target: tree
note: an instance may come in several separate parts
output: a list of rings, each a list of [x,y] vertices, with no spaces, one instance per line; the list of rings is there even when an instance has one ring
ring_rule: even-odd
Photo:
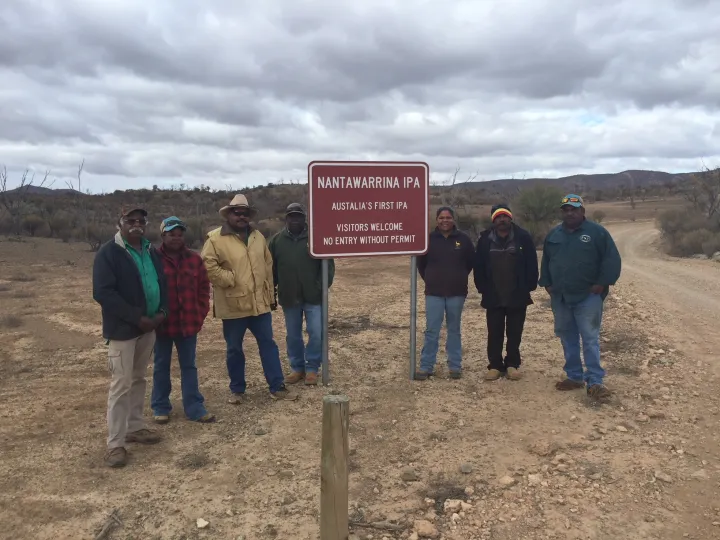
[[[30,189],[33,184],[35,175],[34,172],[28,180],[30,170],[26,169],[23,173],[18,187],[14,189],[9,189],[7,170],[4,165],[0,173],[0,203],[6,210],[10,217],[12,226],[12,232],[18,236],[22,231],[22,219],[27,200],[30,193]],[[38,187],[43,187],[46,182],[50,171],[46,171],[44,178]]]
[[[43,227],[47,225],[44,219],[40,216],[35,214],[31,214],[23,218],[22,223],[22,228],[29,233],[31,237],[35,237],[39,230]]]
[[[563,194],[558,187],[540,184],[521,190],[517,199],[516,208],[513,213],[517,222],[531,233],[536,244],[541,244],[551,227],[558,221],[560,202]]]
[[[602,210],[595,210],[593,213],[592,218],[595,222],[600,223],[601,223],[606,216],[606,213]]]
[[[710,169],[706,167],[703,171],[691,175],[690,179],[681,188],[684,197],[693,207],[697,211],[705,217],[709,219],[714,217],[720,208],[720,168]]]

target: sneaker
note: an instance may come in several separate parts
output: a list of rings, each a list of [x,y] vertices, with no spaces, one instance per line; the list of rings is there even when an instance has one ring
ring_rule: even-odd
[[[489,369],[484,378],[485,381],[495,381],[502,377],[502,373],[500,370],[494,369]]]
[[[587,387],[587,395],[592,398],[598,401],[604,401],[610,398],[612,394],[608,388],[601,384],[597,384]]]
[[[303,380],[306,376],[304,372],[292,372],[290,375],[285,378],[284,383],[287,384],[296,384]]]
[[[204,423],[212,423],[216,422],[216,416],[211,414],[207,413],[206,414],[194,420],[195,422]]]
[[[305,382],[304,384],[309,386],[313,386],[318,384],[318,374],[314,372],[308,372],[305,376]]]
[[[161,439],[160,435],[155,432],[148,429],[141,429],[131,433],[126,434],[125,441],[128,443],[151,444],[155,444],[160,443]]]
[[[522,373],[520,373],[518,369],[513,367],[509,367],[508,366],[506,375],[507,379],[511,380],[516,381],[520,380],[522,377]]]
[[[557,390],[562,391],[570,391],[579,389],[583,389],[585,386],[584,382],[569,380],[571,379],[564,379],[564,380],[557,382],[555,386]]]
[[[417,370],[414,375],[414,379],[420,381],[424,381],[428,379],[432,374],[431,372],[427,372],[422,370]]]
[[[246,397],[245,393],[235,392],[234,391],[228,400],[228,404],[238,405],[243,403],[246,402]]]
[[[121,447],[117,447],[108,449],[104,457],[104,461],[107,467],[116,468],[124,467],[127,462],[127,452],[125,448]]]
[[[449,378],[452,379],[461,379],[462,377],[462,372],[460,371],[450,371],[449,374]]]
[[[296,400],[298,396],[293,392],[287,388],[283,385],[280,389],[273,393],[271,393],[271,398],[274,400],[283,400],[292,401]]]
[[[169,415],[155,415],[154,414],[153,419],[156,424],[167,424],[169,421]]]

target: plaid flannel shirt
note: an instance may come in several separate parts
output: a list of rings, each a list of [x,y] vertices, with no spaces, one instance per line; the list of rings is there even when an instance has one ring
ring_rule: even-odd
[[[199,333],[209,312],[210,302],[210,284],[206,269],[200,255],[186,248],[181,251],[180,257],[176,260],[169,256],[162,245],[158,250],[161,255],[167,283],[168,297],[168,312],[167,317],[157,330],[157,335],[165,337],[188,337]]]

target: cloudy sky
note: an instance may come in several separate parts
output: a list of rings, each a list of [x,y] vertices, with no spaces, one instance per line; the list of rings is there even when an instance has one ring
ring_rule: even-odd
[[[697,170],[703,162],[720,167],[720,5],[712,0],[264,0],[4,0],[0,1],[0,164],[7,167],[13,184],[26,166],[41,172],[49,168],[58,188],[84,158],[83,188],[95,193],[130,187],[180,184],[224,187],[306,179],[308,162],[315,159],[426,160],[436,180],[444,180],[456,166],[480,178],[551,176],[642,168],[675,171]]]

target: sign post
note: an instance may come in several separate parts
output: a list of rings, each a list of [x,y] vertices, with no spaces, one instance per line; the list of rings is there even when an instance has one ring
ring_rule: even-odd
[[[309,249],[312,257],[320,259],[398,255],[411,256],[410,355],[410,379],[414,377],[416,354],[417,256],[425,254],[428,248],[429,222],[429,166],[423,162],[344,161],[313,161],[308,165],[309,205]],[[328,276],[327,260],[322,262],[323,311],[323,339],[322,372],[323,384],[327,385],[329,380],[328,338]]]

